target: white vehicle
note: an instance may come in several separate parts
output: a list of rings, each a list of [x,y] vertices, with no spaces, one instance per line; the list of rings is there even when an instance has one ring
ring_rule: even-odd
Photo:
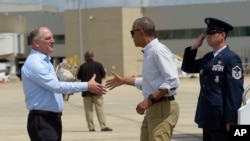
[[[0,83],[2,83],[9,82],[10,78],[10,76],[11,66],[8,62],[4,61],[1,60],[0,65]]]
[[[0,33],[0,82],[7,81],[7,83],[10,79],[10,76],[13,75],[20,75],[20,59],[16,58],[18,57],[16,56],[23,55],[25,51],[24,46],[24,36],[23,34],[15,33]],[[5,58],[10,58],[13,60],[8,60]]]
[[[238,124],[241,125],[250,125],[250,99],[247,100],[247,94],[250,89],[250,85],[248,85],[248,86],[245,90],[243,94],[242,101],[243,99],[242,103],[242,107],[238,109]]]

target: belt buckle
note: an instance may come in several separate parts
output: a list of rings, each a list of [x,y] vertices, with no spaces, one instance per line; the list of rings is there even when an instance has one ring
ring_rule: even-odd
[[[175,97],[173,96],[169,96],[167,97],[168,101],[176,100],[175,99]]]

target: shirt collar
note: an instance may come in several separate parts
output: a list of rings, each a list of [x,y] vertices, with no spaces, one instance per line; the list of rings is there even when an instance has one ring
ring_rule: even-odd
[[[32,49],[31,52],[31,54],[34,54],[40,58],[40,59],[45,61],[48,62],[51,60],[51,57],[40,52],[36,50]]]
[[[226,44],[225,46],[221,48],[215,52],[214,51],[213,55],[215,58],[221,51],[227,47]]]
[[[147,44],[142,50],[143,54],[144,53],[148,52],[153,45],[159,42],[157,38],[154,39]]]

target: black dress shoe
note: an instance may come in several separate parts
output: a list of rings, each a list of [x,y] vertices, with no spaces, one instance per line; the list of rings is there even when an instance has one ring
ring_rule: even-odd
[[[112,131],[112,129],[108,127],[104,127],[106,128],[102,128],[101,131]]]
[[[95,129],[89,129],[89,132],[95,132]]]

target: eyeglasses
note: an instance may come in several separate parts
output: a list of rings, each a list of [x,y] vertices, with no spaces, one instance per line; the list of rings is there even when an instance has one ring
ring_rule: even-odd
[[[207,35],[213,35],[217,33],[222,33],[222,31],[216,30],[209,30],[205,32]]]
[[[134,35],[135,31],[138,31],[142,29],[135,29],[130,31],[132,38]]]

